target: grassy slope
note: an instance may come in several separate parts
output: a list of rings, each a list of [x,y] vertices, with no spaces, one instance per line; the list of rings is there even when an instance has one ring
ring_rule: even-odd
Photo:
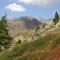
[[[5,51],[0,54],[0,60],[58,60],[60,59],[59,54],[60,54],[60,29],[56,29],[51,32],[47,32],[49,33],[44,37],[42,38],[38,38],[38,40],[32,42],[26,43],[22,45],[16,45],[16,47],[11,50],[7,50]],[[58,59],[58,58],[59,58],[59,59]]]

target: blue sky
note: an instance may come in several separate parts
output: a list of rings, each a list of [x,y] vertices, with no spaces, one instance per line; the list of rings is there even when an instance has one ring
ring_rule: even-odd
[[[41,17],[47,19],[52,17],[54,15],[55,11],[56,11],[60,12],[60,0],[0,0],[0,16],[3,16],[6,12],[7,14],[7,16],[10,17],[14,17],[27,16],[31,16],[38,17],[36,16]]]

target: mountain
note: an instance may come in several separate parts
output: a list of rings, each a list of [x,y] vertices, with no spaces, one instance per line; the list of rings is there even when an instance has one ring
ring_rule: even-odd
[[[19,20],[24,22],[25,27],[29,29],[34,27],[35,26],[39,25],[40,24],[40,20],[39,22],[36,18],[33,18],[30,16],[27,17],[26,15],[25,17],[21,17]]]
[[[32,29],[36,26],[40,24],[41,24],[41,22],[37,20],[37,19],[30,16],[23,16],[25,17],[15,18],[8,18],[7,21],[8,21],[9,31],[10,35],[14,36],[20,33],[20,32],[24,32]]]

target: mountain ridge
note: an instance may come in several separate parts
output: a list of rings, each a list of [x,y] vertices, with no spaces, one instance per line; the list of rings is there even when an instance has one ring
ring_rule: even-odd
[[[42,23],[35,18],[28,16],[30,17],[26,16],[23,16],[25,17],[15,18],[11,19],[13,18],[9,19],[11,18],[7,19],[8,27],[9,25],[9,30],[12,34],[17,35],[12,32],[14,31],[18,33],[21,31],[21,32],[24,31],[30,30],[34,28],[36,26]]]

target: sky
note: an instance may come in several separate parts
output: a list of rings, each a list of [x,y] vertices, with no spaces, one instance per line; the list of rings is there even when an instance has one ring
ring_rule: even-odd
[[[4,16],[2,15],[7,14],[8,17],[16,17],[27,16],[40,17],[47,19],[51,18],[57,10],[60,14],[60,0],[0,0],[0,16]]]

